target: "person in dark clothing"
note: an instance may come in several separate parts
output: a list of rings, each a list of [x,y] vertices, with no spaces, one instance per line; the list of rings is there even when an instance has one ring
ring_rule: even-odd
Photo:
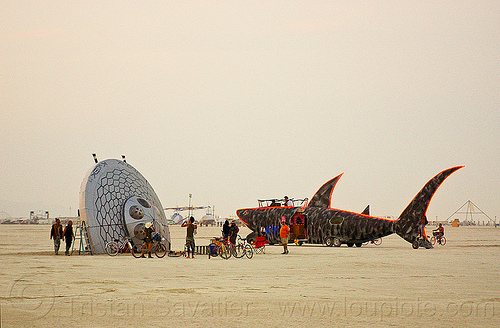
[[[68,257],[70,255],[69,251],[71,247],[72,241],[73,243],[74,234],[72,226],[72,221],[70,220],[64,230],[64,237],[66,244],[66,249],[65,253]]]
[[[232,221],[230,227],[230,234],[229,238],[230,242],[234,245],[236,244],[236,240],[239,230],[239,229],[236,225],[234,221]]]
[[[152,234],[154,230],[154,226],[153,226],[152,222],[147,222],[145,225],[145,236],[144,241],[147,245],[148,249],[148,258],[152,258],[151,252],[152,244]],[[144,258],[145,258],[144,251],[145,253],[145,249],[143,246],[141,257]]]
[[[196,231],[197,227],[195,223],[194,225],[194,217],[191,216],[188,223],[184,222],[181,226],[183,227],[187,227],[186,241],[187,249],[187,258],[190,258],[190,251],[192,254],[192,258],[194,258],[195,243],[194,238],[194,234],[196,234]]]
[[[222,233],[223,231],[223,236],[224,240],[227,240],[229,236],[230,232],[230,225],[228,220],[225,220],[225,222],[223,226]]]
[[[63,229],[59,219],[57,218],[55,222],[52,226],[50,237],[50,239],[53,239],[54,243],[54,247],[55,255],[58,255],[58,253],[60,246],[60,242],[63,237]]]

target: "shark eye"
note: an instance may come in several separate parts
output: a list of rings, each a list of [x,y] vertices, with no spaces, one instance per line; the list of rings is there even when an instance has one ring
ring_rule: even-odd
[[[247,215],[248,214],[248,210],[246,210],[243,214],[243,215]]]

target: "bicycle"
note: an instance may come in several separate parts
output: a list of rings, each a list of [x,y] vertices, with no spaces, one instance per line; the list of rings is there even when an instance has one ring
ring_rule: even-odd
[[[436,242],[443,246],[446,244],[446,239],[443,234],[443,236],[441,236],[438,232],[434,231],[433,230],[433,235],[430,239],[431,244],[434,245],[436,244]]]
[[[132,252],[133,246],[130,237],[124,237],[121,239],[116,239],[113,241],[106,243],[105,248],[106,253],[110,256],[115,256],[119,253],[124,253],[128,251]]]
[[[241,254],[242,254],[240,257],[246,256],[249,260],[253,257],[254,253],[254,249],[252,245],[247,241],[247,238],[242,238],[238,234],[238,243],[235,248],[236,248],[236,253]]]
[[[211,255],[212,256],[214,257],[219,256],[222,258],[227,260],[231,257],[232,253],[228,244],[228,241],[223,238],[219,237],[214,237],[211,242],[209,246],[209,259]]]
[[[182,257],[180,256],[186,257],[187,251],[185,250],[181,251],[170,251],[167,253],[168,257]]]
[[[170,257],[186,257],[187,255],[188,244],[187,242],[184,246],[184,249],[181,251],[169,251],[167,255]],[[194,250],[193,251],[194,253]]]
[[[155,254],[158,258],[162,258],[166,255],[167,251],[167,247],[166,246],[163,242],[164,238],[158,233],[156,233],[152,236],[153,242],[151,249],[151,252]],[[139,258],[144,254],[148,252],[148,244],[143,242],[141,245],[135,245],[132,249],[132,253],[134,257]]]
[[[364,242],[363,245],[373,244],[377,246],[381,245],[382,243],[382,238],[378,238],[368,241]]]

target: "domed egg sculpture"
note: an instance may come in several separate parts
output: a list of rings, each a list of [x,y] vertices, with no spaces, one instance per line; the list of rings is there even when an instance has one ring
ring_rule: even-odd
[[[170,249],[170,235],[166,219],[161,202],[150,184],[137,170],[125,161],[113,159],[108,159],[98,163],[88,171],[81,185],[79,206],[80,218],[86,222],[92,249],[94,254],[105,253],[105,246],[107,242],[131,236],[133,243],[141,243],[145,235],[144,231],[146,222],[153,222],[155,231],[164,237],[167,249]]]

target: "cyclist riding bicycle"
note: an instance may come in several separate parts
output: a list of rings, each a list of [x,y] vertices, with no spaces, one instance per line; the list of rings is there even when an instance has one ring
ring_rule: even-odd
[[[444,236],[444,228],[441,223],[440,223],[438,228],[433,230],[433,234],[434,232],[435,234],[439,240],[440,239]]]

